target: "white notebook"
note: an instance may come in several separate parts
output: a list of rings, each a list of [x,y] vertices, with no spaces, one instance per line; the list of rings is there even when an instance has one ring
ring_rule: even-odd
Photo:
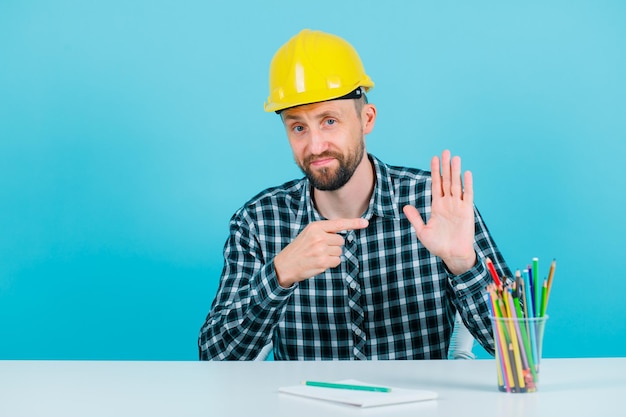
[[[279,392],[305,397],[340,403],[347,404],[359,407],[370,407],[433,400],[438,396],[436,392],[425,390],[408,389],[392,387],[390,392],[377,392],[354,390],[309,386],[301,384],[278,388]],[[375,386],[358,380],[351,380],[333,381],[334,382],[344,384]]]

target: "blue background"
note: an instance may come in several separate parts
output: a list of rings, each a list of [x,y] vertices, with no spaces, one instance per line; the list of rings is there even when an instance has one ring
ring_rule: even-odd
[[[333,1],[302,2],[116,1],[44,1],[2,0],[0,7],[0,359],[129,359],[196,360],[196,337],[216,291],[230,215],[259,190],[300,176],[277,116],[263,112],[269,62],[278,47],[305,26],[345,36],[356,47],[376,85],[369,98],[379,107],[377,126],[367,140],[368,150],[387,162],[427,168],[431,157],[447,147],[463,157],[464,167],[474,172],[476,202],[512,269],[524,267],[536,256],[544,276],[553,257],[558,261],[543,354],[548,357],[626,356],[626,319],[623,259],[626,243],[624,158],[626,154],[626,6],[620,1],[431,2]]]

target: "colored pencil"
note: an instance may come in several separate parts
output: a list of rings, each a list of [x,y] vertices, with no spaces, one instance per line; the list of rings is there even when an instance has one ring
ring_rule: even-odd
[[[510,302],[511,294],[507,291],[506,297],[504,297],[504,301],[507,306],[509,313],[509,318],[506,319],[508,326],[510,338],[509,346],[512,353],[512,365],[514,368],[514,375],[515,375],[520,389],[524,389],[525,385],[523,377],[521,354],[519,348],[517,334],[515,326],[516,319],[513,307]]]
[[[546,310],[547,306],[548,288],[547,279],[545,279],[542,288],[541,304],[541,308],[540,317],[544,317],[545,315]]]
[[[552,287],[553,279],[556,267],[556,261],[554,258],[553,260],[550,267],[548,277],[548,291],[547,297],[548,299],[550,295],[550,292]],[[546,306],[547,304],[547,299],[546,300]]]
[[[532,275],[534,294],[534,307],[535,317],[539,317],[541,310],[541,288],[539,276],[538,271],[538,258],[533,258],[532,263]]]
[[[489,257],[486,257],[486,265],[495,283],[498,288],[501,286],[501,282],[499,278],[496,270],[494,265],[492,261]]]

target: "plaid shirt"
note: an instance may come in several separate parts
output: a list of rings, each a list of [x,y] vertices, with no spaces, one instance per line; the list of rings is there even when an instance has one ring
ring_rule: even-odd
[[[430,173],[423,170],[389,166],[370,155],[376,173],[376,184],[367,210],[362,217],[369,220],[368,228],[344,232],[345,243],[341,265],[285,289],[279,286],[272,259],[311,222],[323,219],[313,206],[308,179],[295,180],[260,193],[235,213],[230,222],[230,235],[224,249],[225,262],[218,292],[198,339],[200,359],[237,360],[254,360],[265,345],[273,342],[275,360],[373,359],[446,359],[453,326],[455,312],[459,311],[465,325],[487,352],[494,353],[486,285],[492,282],[483,259],[490,257],[501,275],[512,276],[479,214],[475,208],[475,246],[478,262],[472,269],[461,275],[451,275],[440,258],[434,256],[420,243],[412,226],[401,211],[404,205],[413,204],[426,220],[430,217],[431,189]]]

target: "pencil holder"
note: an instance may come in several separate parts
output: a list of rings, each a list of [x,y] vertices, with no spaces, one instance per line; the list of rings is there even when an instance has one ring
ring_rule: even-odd
[[[537,391],[539,379],[542,344],[545,326],[548,316],[533,318],[513,318],[491,317],[493,326],[495,346],[498,387],[500,391],[511,393],[529,393]]]

